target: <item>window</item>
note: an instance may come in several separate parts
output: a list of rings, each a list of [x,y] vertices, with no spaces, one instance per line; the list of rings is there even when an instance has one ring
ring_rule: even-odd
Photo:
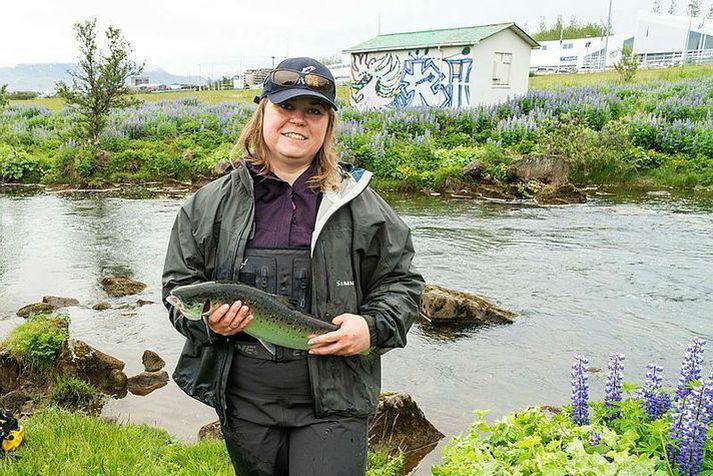
[[[586,42],[585,44],[585,48],[589,48],[591,46],[591,42]]]
[[[546,51],[547,49],[547,45],[541,45],[541,50]]]
[[[512,60],[512,53],[496,53],[494,55],[494,62],[492,84],[500,86],[509,86],[511,64]]]
[[[573,43],[566,43],[561,47],[564,49],[572,49],[573,47]]]

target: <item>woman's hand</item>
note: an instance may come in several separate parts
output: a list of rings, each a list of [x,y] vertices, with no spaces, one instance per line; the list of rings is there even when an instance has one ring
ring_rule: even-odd
[[[318,355],[332,355],[349,356],[358,354],[366,350],[370,347],[370,332],[366,321],[362,316],[358,315],[345,313],[335,317],[331,322],[339,327],[338,330],[317,336],[312,336],[309,341],[310,349],[308,353]]]
[[[243,305],[241,301],[237,301],[231,305],[224,304],[213,311],[208,318],[208,325],[215,333],[225,336],[231,336],[242,331],[247,324],[252,320],[253,316],[248,307]]]

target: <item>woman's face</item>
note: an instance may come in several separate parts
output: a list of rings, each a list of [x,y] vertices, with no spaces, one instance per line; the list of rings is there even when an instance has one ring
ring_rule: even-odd
[[[307,97],[302,97],[289,100],[280,104],[274,104],[268,100],[265,106],[262,129],[264,140],[268,150],[267,161],[274,165],[282,165],[292,167],[304,165],[310,163],[324,142],[329,120],[327,106],[317,100]]]

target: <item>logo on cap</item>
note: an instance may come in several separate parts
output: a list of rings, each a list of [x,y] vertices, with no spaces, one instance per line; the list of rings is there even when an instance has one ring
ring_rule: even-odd
[[[314,66],[307,66],[301,70],[301,73],[305,74],[313,71],[317,68]]]

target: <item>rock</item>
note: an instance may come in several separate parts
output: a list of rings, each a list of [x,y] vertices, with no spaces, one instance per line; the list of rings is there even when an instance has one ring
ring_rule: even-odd
[[[20,369],[20,363],[6,350],[0,350],[0,396],[18,388],[19,383]]]
[[[56,309],[75,306],[79,305],[79,301],[74,298],[70,298],[54,296],[44,296],[42,302],[48,304]]]
[[[119,391],[123,390],[126,383],[126,376],[123,371],[125,364],[120,360],[106,354],[94,348],[82,341],[73,339],[69,339],[63,343],[58,359],[57,368],[58,374],[73,376],[89,383],[104,393],[115,394]]]
[[[135,395],[144,396],[158,389],[163,387],[168,383],[169,379],[168,373],[165,371],[160,371],[158,372],[143,372],[127,379],[127,385],[129,392]]]
[[[136,302],[137,306],[141,307],[145,305],[155,304],[154,303],[154,301],[139,299]]]
[[[667,198],[671,196],[671,193],[667,191],[663,190],[658,190],[656,191],[650,191],[646,192],[647,195],[652,197],[656,197]]]
[[[207,424],[200,428],[198,435],[198,440],[209,439],[223,439],[223,435],[221,429],[220,420],[213,421],[215,422]]]
[[[145,350],[142,357],[142,361],[144,368],[147,372],[155,372],[159,371],[163,369],[165,365],[165,361],[156,353],[150,350]]]
[[[569,173],[569,162],[565,159],[557,155],[537,154],[531,154],[513,161],[507,173],[509,180],[513,182],[526,182],[531,180],[535,180],[549,184],[558,184],[567,182]]]
[[[41,303],[34,303],[24,306],[17,310],[16,314],[20,317],[27,318],[34,314],[44,314],[49,313],[55,310],[55,308],[49,304],[43,302]]]
[[[509,311],[498,308],[481,297],[467,292],[457,291],[436,285],[427,284],[422,294],[420,308],[421,314],[432,322],[447,322],[457,320],[479,321],[485,323],[508,324],[514,322],[516,315]]]
[[[101,302],[94,304],[92,307],[93,310],[101,311],[112,308],[111,307],[111,305],[107,302]]]
[[[547,185],[535,194],[534,198],[535,202],[541,205],[558,205],[578,203],[586,203],[587,199],[587,195],[570,183],[564,183],[566,184],[554,185]]]
[[[431,424],[410,396],[404,393],[382,393],[379,398],[379,402],[375,416],[370,419],[368,431],[368,444],[371,449],[383,449],[393,456],[400,450],[405,453],[405,463],[404,474],[406,474],[417,465],[420,460],[434,448],[444,435]]]
[[[0,397],[0,409],[10,410],[14,413],[17,413],[21,411],[25,405],[26,402],[30,399],[26,392],[20,389],[19,389],[8,392]]]
[[[225,159],[221,159],[215,166],[213,170],[214,175],[216,176],[220,176],[225,175],[226,172],[232,167],[232,163],[229,160]]]
[[[142,291],[146,288],[146,284],[142,283],[138,281],[123,277],[106,277],[101,280],[101,284],[107,294],[112,297],[121,297],[136,294]]]
[[[514,200],[518,197],[511,191],[510,187],[506,187],[498,185],[485,185],[481,183],[475,190],[478,194],[484,198],[492,199],[507,200]]]
[[[485,168],[482,162],[478,160],[476,160],[463,167],[462,172],[464,178],[468,180],[477,181],[481,179],[483,175]]]

